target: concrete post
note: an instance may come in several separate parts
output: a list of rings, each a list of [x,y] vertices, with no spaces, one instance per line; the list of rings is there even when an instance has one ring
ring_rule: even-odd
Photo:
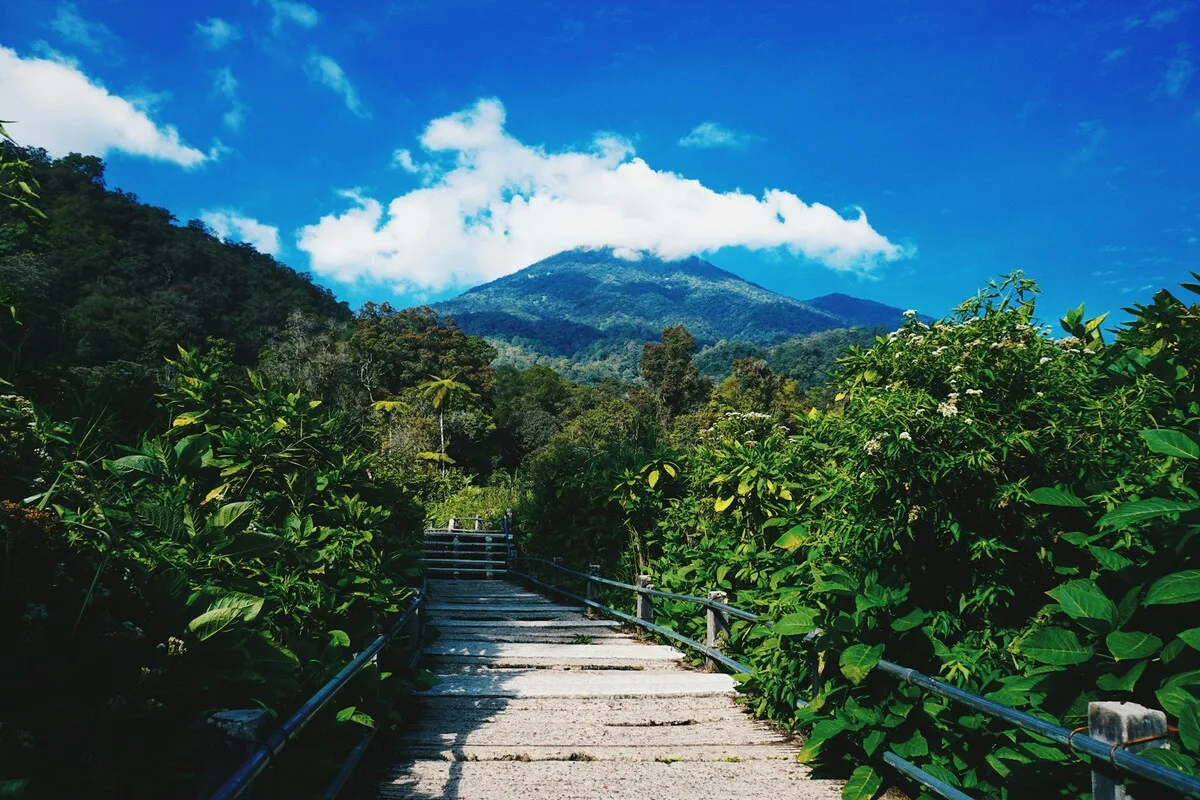
[[[1130,742],[1148,737],[1164,737],[1125,745],[1122,749],[1129,752],[1136,752],[1151,747],[1166,747],[1167,719],[1164,712],[1146,708],[1135,703],[1104,701],[1088,703],[1088,736],[1113,745]],[[1134,800],[1115,771],[1092,771],[1093,800]],[[1144,797],[1142,792],[1138,792],[1138,798]]]
[[[455,529],[457,522],[455,517],[450,517],[447,524],[447,531],[451,531]]]
[[[653,601],[653,596],[639,592],[637,596],[636,615],[639,619],[653,624],[655,617]],[[653,589],[652,577],[648,575],[639,575],[637,579],[637,586],[641,588]]]
[[[586,585],[586,598],[590,601],[599,603],[599,584],[589,579]],[[588,574],[591,576],[598,576],[600,571],[600,565],[596,564],[590,564],[588,568]],[[589,606],[585,613],[590,618],[595,618],[599,617],[599,613],[593,608]]]
[[[477,516],[474,519],[474,530],[478,531],[482,530],[482,519]]]
[[[723,610],[707,607],[707,634],[706,643],[708,647],[718,650],[723,650],[729,636],[730,626],[728,615]],[[707,596],[710,601],[721,603],[726,603],[728,596],[724,591],[715,590],[709,592]],[[706,664],[709,671],[718,671],[720,665],[714,658],[706,657]]]

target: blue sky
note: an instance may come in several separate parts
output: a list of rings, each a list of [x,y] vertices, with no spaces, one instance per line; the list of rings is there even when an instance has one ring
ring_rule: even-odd
[[[1043,283],[1042,317],[1056,319],[1070,304],[1115,311],[1200,269],[1200,10],[1194,2],[727,3],[399,2],[381,3],[223,0],[179,5],[129,0],[15,1],[0,5],[0,115],[22,143],[103,154],[110,184],[268,250],[325,284],[354,306],[369,298],[403,305],[445,297],[567,246],[609,244],[672,256],[695,252],[764,286],[802,299],[838,290],[939,316],[997,274],[1019,267]]]

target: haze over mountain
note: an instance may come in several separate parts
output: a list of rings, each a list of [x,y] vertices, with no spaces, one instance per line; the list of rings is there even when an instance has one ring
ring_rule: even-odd
[[[474,288],[457,297],[434,305],[436,309],[453,317],[466,332],[487,337],[500,351],[499,363],[548,363],[579,378],[635,376],[637,357],[644,341],[658,340],[664,327],[683,323],[702,346],[729,340],[768,345],[796,336],[849,327],[898,327],[902,317],[901,309],[837,293],[803,301],[772,292],[697,257],[668,262],[645,254],[638,258],[620,257],[610,249],[565,251],[502,278]]]

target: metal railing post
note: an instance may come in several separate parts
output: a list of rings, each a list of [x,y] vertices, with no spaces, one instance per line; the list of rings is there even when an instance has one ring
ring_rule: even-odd
[[[655,615],[652,596],[644,593],[639,592],[637,596],[636,611],[637,618],[650,623],[654,622]],[[636,579],[638,588],[654,589],[651,576],[647,575],[639,575]]]
[[[722,651],[729,638],[730,626],[728,615],[722,610],[707,606],[707,632],[706,645],[711,648]],[[727,593],[719,590],[709,591],[707,596],[710,601],[725,604],[728,598]],[[719,671],[719,663],[714,659],[708,656],[706,663],[708,670],[714,672]]]
[[[589,577],[586,583],[586,599],[592,602],[599,603],[599,584],[590,579],[593,576],[598,576],[601,568],[599,564],[590,564],[588,567],[588,573]],[[600,616],[593,607],[588,607],[585,613],[589,618],[596,618]]]
[[[561,585],[560,570],[556,568],[563,566],[563,557],[559,556],[555,556],[552,560],[554,567],[552,570],[553,574],[550,579],[551,585],[553,590],[558,591]]]
[[[1166,745],[1167,719],[1163,711],[1149,709],[1136,703],[1126,702],[1100,702],[1088,703],[1088,736],[1132,753],[1150,747],[1162,747]],[[1127,792],[1124,779],[1108,771],[1094,771],[1092,773],[1092,800],[1134,800],[1134,795]],[[1137,797],[1142,798],[1143,794],[1139,791]]]

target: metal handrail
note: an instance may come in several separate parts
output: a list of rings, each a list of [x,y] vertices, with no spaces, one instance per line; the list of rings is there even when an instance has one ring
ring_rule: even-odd
[[[303,729],[368,663],[372,662],[388,642],[399,633],[417,611],[427,596],[427,583],[423,578],[421,587],[415,591],[407,607],[399,616],[388,631],[381,634],[312,696],[267,739],[259,744],[255,750],[227,780],[210,796],[210,800],[234,800],[242,795],[263,772],[267,766]]]
[[[962,704],[988,715],[1008,722],[1020,728],[1033,732],[1088,755],[1105,760],[1117,768],[1188,795],[1200,796],[1200,779],[1172,769],[1144,757],[1126,751],[1080,732],[1076,733],[1066,728],[931,678],[921,673],[886,660],[879,660],[877,668],[891,676]]]
[[[685,644],[703,653],[707,656],[737,672],[748,675],[752,673],[751,668],[733,659],[714,648],[709,647],[676,631],[639,618],[633,615],[612,608],[544,582],[528,574],[510,569],[510,574],[517,575],[560,595],[575,600],[584,605],[612,615]]]
[[[1067,746],[1071,749],[1107,761],[1115,768],[1174,790],[1186,796],[1200,797],[1200,779],[1101,741],[931,678],[915,670],[881,659],[876,666],[881,672],[999,719]],[[760,616],[708,598],[678,594],[620,582],[581,572],[544,559],[522,556],[513,560],[541,563],[558,571],[601,584],[629,590],[645,595],[696,603],[734,617],[771,626],[773,622]],[[681,642],[700,651],[712,659],[744,674],[752,674],[751,668],[711,648],[674,631],[569,592],[510,568],[510,572],[530,580],[554,592]],[[882,757],[885,762],[948,800],[970,800],[969,796],[893,753],[887,751]],[[811,635],[805,639],[811,643],[815,638]]]
[[[535,557],[519,556],[517,560],[530,561],[545,564],[556,570],[605,585],[631,590],[645,595],[694,603],[718,610],[743,620],[771,625],[771,621],[753,613],[708,598],[675,593],[629,584],[574,570],[547,560]]]

